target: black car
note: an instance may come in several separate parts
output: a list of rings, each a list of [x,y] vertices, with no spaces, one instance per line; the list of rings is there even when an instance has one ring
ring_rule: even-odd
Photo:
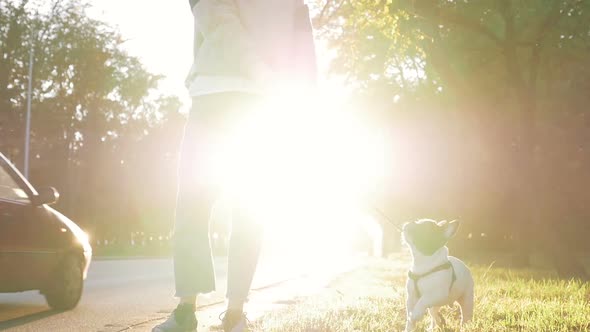
[[[92,250],[86,234],[72,221],[48,205],[56,202],[60,195],[52,188],[40,188],[38,192],[0,152],[0,292],[19,292],[38,289],[45,297],[50,307],[60,310],[72,309],[78,304],[83,290],[83,282],[86,277],[92,255]]]

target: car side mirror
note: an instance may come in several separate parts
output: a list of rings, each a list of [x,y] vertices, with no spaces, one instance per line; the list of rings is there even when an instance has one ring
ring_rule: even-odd
[[[50,204],[48,205],[54,204],[58,201],[59,197],[59,193],[55,188],[51,187],[43,187],[38,190],[38,194],[36,197],[35,201],[36,205],[37,205]]]

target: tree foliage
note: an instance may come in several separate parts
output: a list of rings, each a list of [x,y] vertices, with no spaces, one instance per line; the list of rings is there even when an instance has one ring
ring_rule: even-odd
[[[183,117],[178,112],[181,105],[177,97],[160,95],[156,89],[162,76],[150,73],[137,57],[130,56],[124,49],[125,40],[116,29],[103,22],[91,18],[85,13],[90,4],[83,0],[53,0],[49,2],[21,0],[0,0],[0,150],[18,165],[22,165],[29,62],[29,54],[34,53],[34,63],[32,87],[31,177],[35,184],[57,186],[62,193],[62,208],[69,214],[79,218],[80,223],[99,232],[116,232],[122,228],[133,229],[142,219],[137,211],[147,198],[135,194],[161,182],[154,176],[164,170],[162,164],[173,163]],[[172,177],[164,173],[161,177],[170,181]]]
[[[392,186],[398,194],[394,204],[408,206],[407,199],[421,186],[421,211],[433,211],[432,206],[440,206],[438,213],[453,210],[461,216],[476,220],[465,233],[498,233],[490,239],[498,246],[506,236],[526,238],[531,228],[537,229],[542,236],[527,241],[535,248],[543,242],[551,243],[552,223],[559,219],[568,218],[574,222],[562,222],[563,232],[572,238],[570,232],[581,224],[590,214],[583,201],[584,188],[589,183],[588,166],[589,120],[587,112],[590,99],[590,2],[578,0],[549,1],[545,0],[477,0],[455,1],[425,0],[325,0],[313,2],[317,13],[315,21],[322,37],[330,41],[337,54],[332,70],[347,77],[371,103],[387,113],[397,144],[406,148],[396,151],[394,172],[400,172],[400,164],[415,172],[402,174]],[[422,179],[411,182],[412,176]]]
[[[580,80],[573,80],[571,68],[577,68],[578,77],[588,77],[590,68],[586,67],[589,49],[588,22],[590,18],[590,2],[577,0],[563,1],[531,0],[527,1],[499,1],[367,0],[351,1],[329,0],[320,2],[324,6],[316,20],[339,54],[333,70],[349,75],[350,80],[364,86],[374,86],[376,82],[387,84],[393,89],[411,90],[412,85],[430,88],[433,93],[443,87],[445,96],[463,100],[466,91],[476,93],[478,97],[494,99],[511,95],[517,98],[528,89],[530,94],[540,91],[560,96],[567,91],[576,90]]]

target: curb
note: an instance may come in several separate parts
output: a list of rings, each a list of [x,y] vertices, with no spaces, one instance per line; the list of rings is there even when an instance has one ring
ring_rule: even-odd
[[[93,256],[91,261],[103,261],[124,260],[140,260],[159,259],[172,259],[172,256]]]

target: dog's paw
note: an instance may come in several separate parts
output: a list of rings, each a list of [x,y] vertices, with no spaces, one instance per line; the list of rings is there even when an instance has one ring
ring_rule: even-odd
[[[409,319],[412,323],[416,323],[425,315],[425,311],[421,310],[416,310],[416,309],[410,314]]]
[[[411,320],[410,316],[408,316],[406,322],[406,326],[404,331],[407,332],[411,332],[415,331],[415,322]]]

